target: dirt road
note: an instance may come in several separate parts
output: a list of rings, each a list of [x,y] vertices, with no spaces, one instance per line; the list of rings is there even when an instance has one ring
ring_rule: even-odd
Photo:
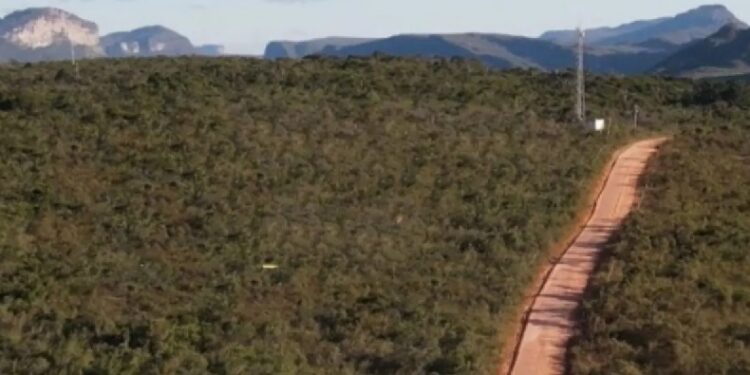
[[[637,183],[644,170],[648,160],[665,140],[661,138],[637,142],[624,150],[615,161],[608,178],[599,196],[591,217],[579,235],[551,271],[539,295],[535,297],[524,328],[511,369],[512,375],[539,375],[564,374],[567,345],[575,327],[575,312],[581,302],[584,291],[592,274],[603,247],[631,210],[636,200]]]

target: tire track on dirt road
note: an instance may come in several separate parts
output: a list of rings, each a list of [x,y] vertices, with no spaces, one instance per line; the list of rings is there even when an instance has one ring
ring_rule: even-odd
[[[544,282],[539,294],[535,296],[530,308],[525,316],[522,333],[517,343],[509,373],[513,375],[556,375],[565,373],[568,343],[573,334],[577,323],[575,314],[582,301],[583,295],[604,247],[629,213],[637,199],[637,186],[640,176],[644,173],[648,161],[667,138],[655,138],[634,143],[625,149],[616,159],[595,204],[591,216],[572,244],[553,267]]]

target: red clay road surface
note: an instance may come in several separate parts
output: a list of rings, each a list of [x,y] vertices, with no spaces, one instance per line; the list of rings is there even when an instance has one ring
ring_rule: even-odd
[[[535,298],[527,319],[510,373],[514,375],[541,375],[564,374],[566,369],[565,361],[568,341],[572,337],[576,323],[575,312],[582,300],[583,294],[604,246],[631,210],[636,200],[638,179],[644,171],[648,160],[656,152],[658,146],[666,140],[662,138],[638,142],[628,147],[617,157],[607,180],[599,196],[591,217],[586,225],[552,270],[539,295]]]

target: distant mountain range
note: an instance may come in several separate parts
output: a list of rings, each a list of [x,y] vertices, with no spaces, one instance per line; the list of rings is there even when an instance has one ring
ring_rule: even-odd
[[[573,30],[549,31],[536,38],[497,34],[481,34],[475,33],[457,34],[399,35],[381,39],[331,38],[300,42],[278,41],[269,43],[264,57],[271,59],[282,58],[298,58],[310,55],[345,56],[363,56],[379,53],[401,56],[440,57],[460,57],[480,60],[492,68],[536,68],[546,70],[557,70],[573,67],[575,63],[575,45],[577,41],[577,32]],[[596,73],[636,74],[653,72],[656,66],[692,43],[707,38],[729,24],[742,29],[747,25],[735,17],[726,7],[719,5],[704,6],[670,17],[638,21],[615,27],[586,30],[587,39],[586,58],[587,69]]]
[[[154,26],[100,36],[98,26],[93,22],[85,20],[64,10],[53,8],[32,8],[11,13],[0,19],[0,62],[13,60],[27,62],[67,59],[71,58],[73,48],[78,58],[113,57],[130,57],[192,55],[218,55],[223,53],[223,47],[217,45],[195,46],[185,37],[163,26]]]
[[[618,26],[586,30],[586,68],[592,72],[610,74],[661,74],[691,77],[707,77],[750,74],[750,32],[747,25],[722,5],[707,5],[670,17],[637,21]],[[269,59],[294,58],[316,55],[343,57],[350,56],[366,56],[378,53],[400,56],[435,58],[459,57],[478,60],[493,68],[532,68],[551,71],[567,69],[575,66],[577,35],[576,30],[557,30],[544,33],[538,38],[498,34],[466,33],[456,34],[397,35],[385,38],[358,38],[338,37],[296,42],[292,41],[272,41],[267,46],[264,57]],[[31,8],[11,13],[0,19],[0,63],[13,60],[25,62],[69,59],[73,50],[77,58],[200,55],[218,56],[225,53],[221,45],[196,46],[186,37],[163,26],[157,25],[101,36],[97,24],[57,8]]]
[[[270,43],[265,54],[265,58],[297,58],[309,55],[321,55],[342,57],[349,56],[366,56],[378,53],[399,56],[426,57],[459,57],[478,60],[493,68],[535,68],[545,70],[559,70],[571,67],[575,64],[576,58],[575,48],[550,42],[543,39],[497,34],[466,33],[466,34],[399,35],[383,39],[373,39],[355,44],[342,44],[337,41],[353,39],[337,38],[316,40],[312,43],[274,42]],[[644,72],[678,49],[680,46],[654,41],[633,45],[607,46],[588,50],[586,55],[587,69],[600,73],[611,73],[634,74]],[[293,54],[283,54],[285,50],[298,52]],[[309,51],[302,55],[297,51]]]
[[[318,54],[324,51],[331,52],[335,51],[341,48],[357,45],[369,42],[375,39],[370,38],[342,38],[332,37],[330,38],[316,39],[302,42],[280,41],[270,42],[266,48],[265,57],[269,59],[284,58],[301,58],[309,55]]]
[[[726,7],[719,5],[705,5],[671,17],[667,17],[651,20],[641,20],[615,27],[606,27],[586,30],[586,39],[589,44],[595,46],[627,45],[638,44],[651,41],[659,41],[673,45],[682,45],[697,39],[702,39],[714,33],[725,25],[730,24],[746,25],[732,14]],[[576,30],[564,30],[562,31],[550,31],[542,34],[540,38],[563,45],[574,45],[577,40]]]
[[[657,73],[678,76],[701,78],[719,77],[750,74],[750,30],[737,24],[729,24],[708,38],[692,43],[663,61],[653,71]]]

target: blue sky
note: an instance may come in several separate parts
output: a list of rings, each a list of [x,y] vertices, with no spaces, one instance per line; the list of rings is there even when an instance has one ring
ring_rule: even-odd
[[[571,28],[581,23],[587,27],[616,25],[636,19],[651,18],[675,14],[707,3],[697,0],[422,0],[0,0],[0,13],[4,15],[14,10],[30,7],[49,6],[62,8],[99,24],[102,33],[125,30],[147,25],[160,24],[171,28],[191,38],[196,44],[207,43],[223,43],[230,53],[261,54],[268,40],[285,39],[293,40],[329,36],[384,36],[401,33],[449,32],[493,32],[535,36],[548,29]],[[750,22],[750,0],[728,0],[723,3],[741,19]]]

